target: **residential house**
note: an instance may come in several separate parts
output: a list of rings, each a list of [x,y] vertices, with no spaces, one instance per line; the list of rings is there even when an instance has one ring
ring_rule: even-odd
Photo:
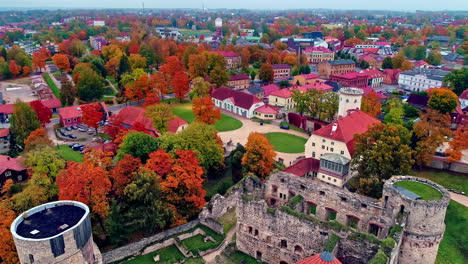
[[[8,128],[3,128],[5,129],[0,129],[0,153],[4,153],[8,151],[10,146],[10,129]]]
[[[263,100],[265,92],[264,91],[260,86],[252,86],[248,88],[247,88],[246,92],[257,97],[258,99]]]
[[[468,89],[465,89],[461,95],[459,96],[460,106],[463,112],[464,112],[468,111]]]
[[[107,41],[105,37],[101,36],[91,36],[89,39],[90,44],[93,49],[101,51],[103,47],[107,45]]]
[[[380,87],[383,81],[384,77],[383,73],[380,71],[376,69],[369,69],[361,71],[361,73],[367,74],[368,78],[368,83],[367,85],[374,88],[376,87]]]
[[[416,91],[425,91],[430,88],[439,88],[443,86],[443,78],[450,72],[437,69],[415,68],[414,70],[406,71],[400,73],[399,76],[398,83],[400,87],[405,90]]]
[[[386,58],[375,54],[365,54],[359,57],[359,61],[367,61],[365,62],[369,63],[369,67],[375,69],[381,69],[382,67],[383,60]]]
[[[76,106],[72,106],[60,108],[58,112],[59,116],[60,124],[64,127],[66,127],[79,125],[83,122],[81,122],[82,110],[81,110],[84,105],[80,105]],[[99,102],[102,107],[103,116],[103,120],[107,119],[109,115],[107,108],[107,107],[104,102]]]
[[[461,55],[456,53],[450,53],[444,56],[443,57],[443,64],[449,65],[456,64],[460,65],[464,65],[464,56]]]
[[[329,61],[334,60],[334,52],[327,48],[323,47],[307,47],[303,52],[303,54],[305,54],[307,58],[309,63],[316,64],[323,61]]]
[[[105,21],[100,19],[95,19],[94,21],[93,19],[92,25],[95,27],[104,27],[105,25]]]
[[[320,165],[320,160],[313,158],[305,158],[298,161],[294,164],[290,166],[283,170],[283,172],[285,172],[293,174],[299,177],[311,177],[315,178],[319,169]]]
[[[213,90],[211,96],[213,101],[218,108],[228,111],[247,118],[251,118],[254,117],[254,110],[264,105],[262,101],[255,96],[250,94],[239,91],[234,90],[226,87],[221,87]]]
[[[262,86],[261,89],[263,89],[265,98],[268,98],[271,93],[277,91],[281,89],[278,85],[274,84],[269,84],[271,85]]]
[[[236,69],[240,67],[241,63],[241,57],[238,53],[230,51],[213,51],[213,52],[221,55],[225,58],[226,62],[226,68],[227,70]]]
[[[398,83],[399,75],[401,71],[400,69],[385,69],[383,72],[383,83],[386,84],[396,84]]]
[[[356,174],[351,169],[351,162],[354,152],[354,135],[365,133],[370,126],[380,122],[380,121],[359,110],[354,110],[347,115],[338,119],[334,122],[319,129],[313,132],[311,136],[306,143],[305,148],[305,157],[308,158],[320,159],[320,166],[316,174],[317,179],[336,186],[341,187]]]
[[[254,116],[260,119],[267,120],[272,120],[277,118],[279,111],[280,113],[280,108],[278,107],[267,104],[264,105],[259,107],[254,110]]]
[[[292,84],[295,85],[304,85],[310,83],[312,83],[319,79],[319,76],[315,74],[311,73],[309,74],[302,74],[294,76],[293,79]]]
[[[329,78],[330,75],[335,75],[344,74],[350,72],[354,72],[355,68],[355,63],[353,60],[347,59],[340,59],[342,60],[326,61],[320,62],[318,65],[318,74],[320,77]]]
[[[286,79],[290,78],[291,74],[291,66],[288,64],[273,64],[272,66],[274,74],[274,79]]]
[[[228,82],[228,86],[239,90],[248,88],[250,85],[250,78],[247,74],[243,73],[239,74],[231,75],[229,80]]]
[[[358,87],[358,88],[362,87],[366,87],[368,84],[368,78],[369,76],[365,73],[352,72],[348,72],[348,73],[337,75],[333,74],[329,76],[330,81],[334,81],[339,83],[345,87]]]
[[[295,106],[295,103],[292,96],[294,90],[298,90],[304,92],[308,90],[318,89],[325,91],[332,91],[333,87],[319,81],[314,82],[316,83],[311,83],[301,86],[295,86],[288,88],[281,89],[273,92],[268,96],[268,100],[269,104],[281,107],[282,110],[287,111],[293,110]]]
[[[41,102],[43,105],[51,110],[53,114],[57,113],[59,108],[61,108],[62,105],[60,99],[54,98],[53,99],[43,100],[41,100]]]
[[[1,155],[0,156],[0,186],[2,186],[6,180],[11,179],[15,182],[20,182],[27,179],[27,169],[17,158],[13,158],[9,156]]]

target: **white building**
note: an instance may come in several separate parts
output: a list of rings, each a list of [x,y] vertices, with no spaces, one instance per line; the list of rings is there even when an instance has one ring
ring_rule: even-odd
[[[211,96],[215,106],[219,108],[247,118],[252,118],[256,109],[264,105],[262,101],[255,96],[250,94],[231,89],[226,87],[222,87],[215,89]]]
[[[97,27],[98,26],[105,26],[105,21],[103,20],[94,20],[93,22],[93,26]]]
[[[361,105],[362,97],[364,93],[362,89],[356,88],[343,88],[339,90],[339,104],[338,117],[344,117],[348,115],[349,114],[349,110],[359,110]]]
[[[398,83],[400,87],[405,90],[416,91],[425,91],[430,88],[438,88],[443,87],[443,78],[450,72],[436,69],[418,68],[413,69],[415,70],[401,72],[399,76]]]

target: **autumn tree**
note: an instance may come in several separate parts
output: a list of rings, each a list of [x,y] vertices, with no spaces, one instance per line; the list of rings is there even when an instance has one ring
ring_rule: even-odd
[[[381,113],[381,109],[382,105],[380,99],[376,93],[372,91],[372,92],[365,94],[362,98],[361,106],[361,110],[374,117],[376,117]]]
[[[153,120],[153,125],[157,130],[159,133],[163,133],[167,131],[168,127],[168,121],[169,121],[174,118],[173,117],[172,107],[167,104],[162,103],[153,105],[147,107],[145,111],[145,115]]]
[[[216,66],[210,73],[209,78],[210,76],[210,82],[214,84],[215,84],[216,87],[220,87],[226,85],[229,80],[229,76],[225,69],[220,67],[221,66]]]
[[[68,80],[66,81],[62,81],[61,84],[60,94],[60,98],[62,105],[68,106],[73,104],[75,99],[77,96],[77,92],[76,88],[72,83],[72,82]]]
[[[23,66],[22,69],[22,75],[24,76],[28,76],[31,72],[31,68],[28,66]]]
[[[300,113],[300,114],[302,117],[304,113],[308,108],[310,101],[311,98],[308,93],[295,89],[292,94],[292,100],[294,101],[295,105],[295,110]]]
[[[120,60],[117,58],[112,58],[108,60],[105,65],[106,73],[114,78],[117,78],[118,76],[118,72]]]
[[[409,146],[411,135],[407,129],[400,125],[387,124],[377,123],[370,127],[368,131],[362,134],[355,134],[355,149],[352,164],[353,169],[358,172],[359,187],[356,189],[359,193],[377,198],[381,197],[381,187],[384,181],[394,175],[407,175],[414,162],[412,156],[413,152]],[[380,187],[380,191],[368,193],[364,184],[369,183],[377,183]],[[370,181],[366,180],[360,182],[360,179],[371,179]]]
[[[397,105],[399,106],[392,107],[389,112],[385,115],[384,120],[385,124],[403,125],[403,119],[402,119],[404,115],[404,110],[402,106],[403,105]]]
[[[41,126],[40,122],[36,113],[31,107],[30,105],[19,100],[14,104],[14,109],[12,117],[10,119],[10,130],[16,144],[23,148],[24,146],[24,141],[29,135],[33,131],[37,129]]]
[[[451,120],[449,115],[441,113],[439,111],[431,109],[427,109],[427,113],[420,113],[420,121],[416,122],[413,129],[414,133],[417,138],[417,142],[415,148],[416,152],[414,156],[417,165],[421,166],[424,165],[429,165],[437,148],[447,141],[446,137],[451,137],[452,133],[450,126]]]
[[[176,73],[175,74],[171,82],[171,85],[173,88],[176,98],[179,98],[180,102],[182,102],[182,100],[186,98],[186,96],[189,91],[189,79],[187,74],[181,71]]]
[[[0,217],[0,259],[2,263],[9,264],[14,264],[19,263],[19,260],[16,249],[10,229],[12,222],[16,219],[16,215],[14,211],[8,208],[0,202],[0,215],[3,217]]]
[[[203,122],[207,124],[215,124],[216,122],[217,121],[221,119],[221,111],[218,109],[216,109],[214,104],[210,97],[203,97],[205,98],[196,99],[193,101],[192,110],[193,111],[197,121]]]
[[[16,76],[20,74],[21,66],[17,65],[16,61],[12,60],[10,60],[9,65],[9,70],[12,75]]]
[[[59,200],[74,200],[82,202],[89,206],[96,217],[101,220],[107,216],[109,209],[109,204],[107,196],[111,189],[111,183],[107,172],[101,168],[96,166],[89,161],[85,161],[82,163],[78,163],[73,161],[69,161],[66,170],[61,171],[57,177],[56,181],[59,189]]]
[[[34,71],[41,71],[46,68],[46,63],[47,57],[44,56],[42,52],[38,51],[37,51],[33,53],[32,58],[32,66]]]
[[[147,75],[143,75],[132,84],[129,84],[125,85],[125,97],[126,97],[131,101],[135,101],[133,100],[139,101],[145,98],[151,88],[150,79]]]
[[[274,163],[274,159],[277,155],[273,147],[265,136],[261,134],[256,132],[250,133],[245,147],[246,151],[242,159],[242,164],[244,168],[245,172],[254,174],[255,175],[262,179],[266,179],[272,171]]]
[[[135,158],[128,154],[125,154],[121,160],[117,162],[117,164],[111,169],[110,174],[110,178],[112,185],[112,190],[117,196],[121,196],[123,193],[123,191],[128,184],[133,181],[133,172],[137,171],[142,165],[142,164],[139,158]]]
[[[91,104],[81,105],[81,114],[82,112],[81,120],[83,123],[90,127],[95,128],[97,135],[98,131],[97,130],[99,126],[99,122],[102,121],[104,116],[102,107],[99,103],[95,103]]]
[[[67,56],[66,55],[57,53],[52,58],[52,59],[54,63],[60,70],[65,71],[70,71],[70,62]]]
[[[25,152],[29,152],[30,151],[47,147],[52,147],[53,143],[49,138],[47,132],[44,128],[40,128],[31,132],[31,134],[24,140],[25,148],[24,147]]]
[[[274,78],[274,74],[273,69],[271,64],[264,64],[260,67],[259,72],[259,78],[262,82],[267,83],[272,83]]]
[[[156,151],[159,147],[159,140],[150,135],[146,134],[142,132],[129,132],[125,137],[122,143],[119,148],[116,158],[118,160],[122,160],[126,154],[130,155],[135,158],[140,158],[141,161],[146,162],[151,152]]]
[[[143,69],[146,68],[147,62],[146,58],[144,57],[139,54],[131,54],[129,57],[129,62],[132,69],[141,68]]]
[[[450,155],[446,158],[449,162],[453,162],[461,160],[462,156],[463,156],[462,151],[468,149],[468,127],[465,125],[460,125],[458,129],[454,132],[454,135],[451,141],[449,141],[449,148],[450,149],[446,150],[446,154]]]
[[[434,89],[429,89],[429,95],[430,97],[428,103],[428,107],[441,112],[442,113],[450,113],[454,111],[458,104],[458,96],[453,92],[449,89],[445,88],[432,88]]]
[[[193,79],[194,78],[201,77],[203,78],[208,76],[209,72],[208,65],[208,61],[205,55],[204,54],[200,54],[198,55],[194,54],[189,56],[189,65],[188,63],[190,77]]]
[[[202,77],[198,77],[192,80],[193,89],[192,90],[192,99],[196,99],[209,96],[210,87],[210,83],[205,81],[204,80]]]
[[[48,107],[44,106],[44,104],[39,100],[37,100],[30,103],[30,105],[36,113],[43,127],[47,124],[50,123],[50,120],[52,116],[52,112]]]

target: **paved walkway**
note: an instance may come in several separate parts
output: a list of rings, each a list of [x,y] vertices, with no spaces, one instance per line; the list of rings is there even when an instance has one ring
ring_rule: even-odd
[[[111,81],[107,79],[105,79],[111,88],[114,90],[115,94],[117,94],[119,92],[115,87]],[[116,100],[116,96],[109,96],[107,97],[112,97],[113,103],[115,105],[117,105],[118,104]]]
[[[238,143],[245,145],[248,137],[251,132],[267,133],[272,132],[278,132],[290,134],[295,135],[307,139],[310,137],[306,134],[298,131],[292,130],[285,130],[276,125],[266,124],[261,125],[248,119],[233,114],[229,112],[223,111],[223,115],[224,114],[231,116],[241,121],[243,125],[242,127],[234,131],[220,132],[218,134],[224,143],[228,143],[231,139],[234,146]],[[285,153],[277,152],[277,156],[276,159],[281,158],[284,160],[284,164],[288,166],[299,157],[304,156],[304,153]]]
[[[451,199],[465,206],[466,207],[468,207],[468,196],[455,193],[451,192],[449,192],[450,196]]]
[[[216,257],[222,253],[227,246],[232,240],[233,236],[236,232],[236,228],[235,226],[227,233],[226,238],[223,243],[221,247],[215,251],[212,252],[204,256],[203,255],[203,259],[206,263],[207,264],[215,264],[216,262]]]

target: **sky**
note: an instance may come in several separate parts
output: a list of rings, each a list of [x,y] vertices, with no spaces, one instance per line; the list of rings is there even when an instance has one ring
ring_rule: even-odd
[[[417,10],[468,10],[468,0],[446,0],[444,1],[436,0],[345,0],[253,0],[173,0],[169,1],[165,0],[148,0],[144,1],[146,8],[201,8],[203,5],[208,8],[260,9],[299,9],[326,8],[335,9],[398,10],[412,11]],[[16,7],[39,8],[43,7],[54,8],[83,8],[87,9],[98,8],[141,8],[143,0],[40,0],[0,0],[0,7]]]

